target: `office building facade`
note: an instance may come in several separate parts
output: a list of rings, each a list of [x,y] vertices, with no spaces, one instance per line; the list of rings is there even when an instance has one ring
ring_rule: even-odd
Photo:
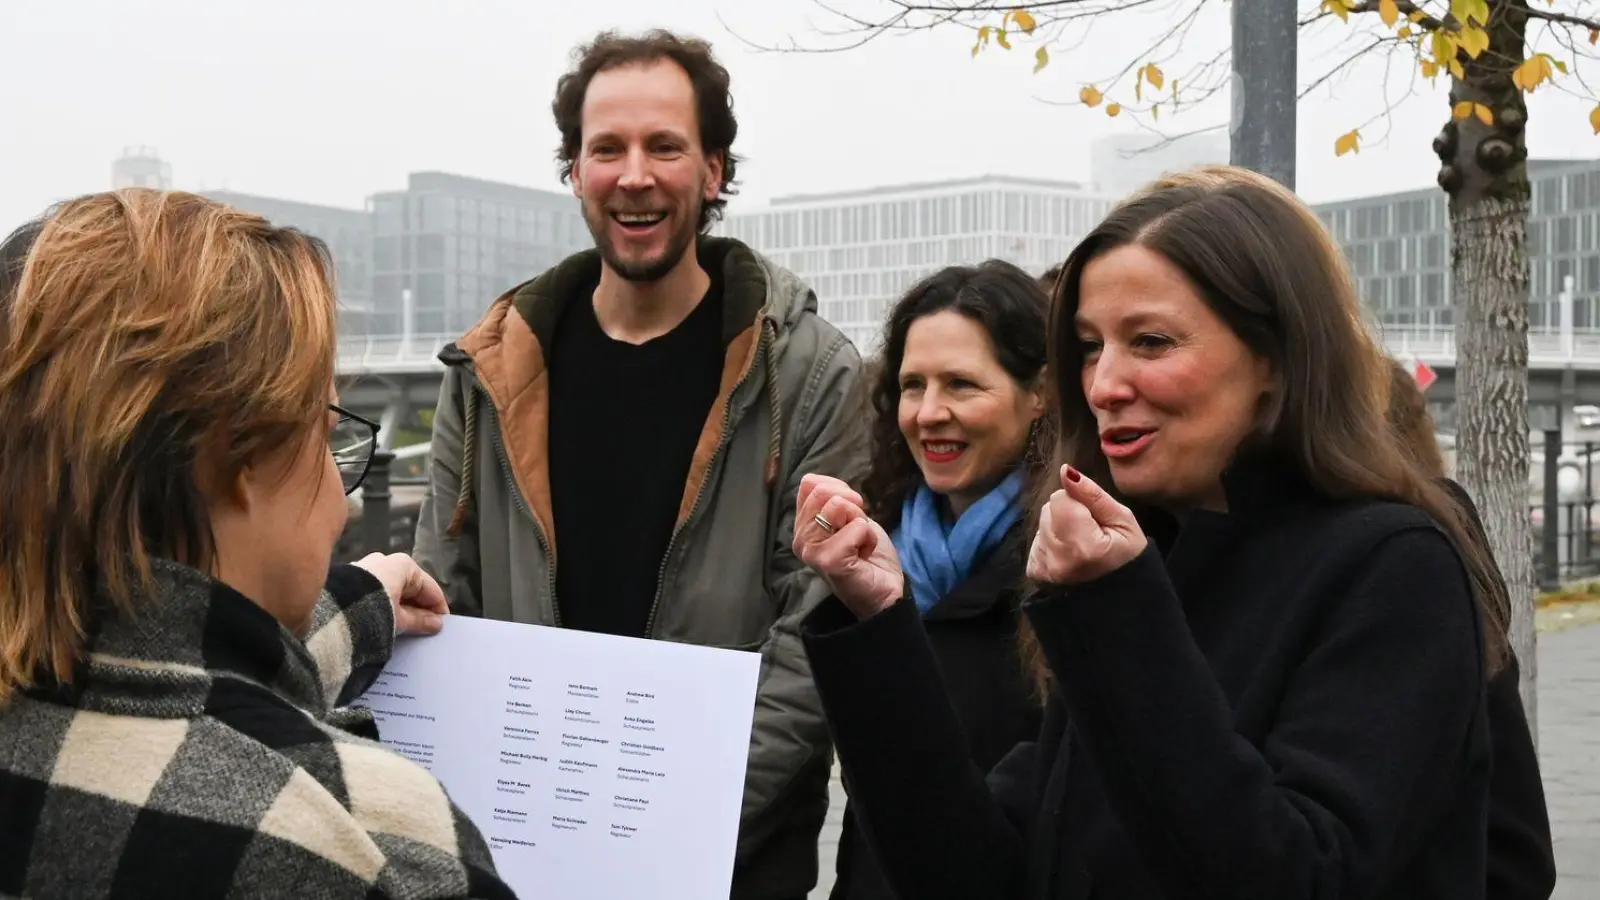
[[[1455,322],[1450,289],[1450,233],[1447,198],[1438,188],[1413,191],[1318,205],[1315,211],[1344,250],[1361,297],[1381,324],[1400,327],[1449,327]],[[1559,297],[1568,278],[1572,279],[1572,318],[1574,328],[1600,327],[1600,161],[1531,160],[1528,167],[1533,196],[1529,223],[1530,277],[1530,328],[1556,331],[1560,326]]]
[[[406,190],[376,194],[368,200],[373,230],[373,289],[376,333],[459,333],[473,326],[496,296],[541,272],[572,253],[594,245],[573,195],[436,172],[410,174]]]
[[[731,213],[716,231],[744,241],[804,278],[818,294],[820,314],[845,332],[864,354],[876,351],[888,307],[918,280],[945,266],[1001,257],[1037,275],[1063,260],[1069,250],[1108,212],[1111,203],[1096,191],[1079,184],[994,176],[978,178],[776,199],[768,207]]]
[[[335,279],[340,302],[341,330],[347,334],[371,333],[373,324],[371,247],[372,243],[371,218],[365,210],[320,205],[223,190],[196,192],[214,201],[263,216],[277,226],[295,228],[321,239],[328,247],[335,266]]]

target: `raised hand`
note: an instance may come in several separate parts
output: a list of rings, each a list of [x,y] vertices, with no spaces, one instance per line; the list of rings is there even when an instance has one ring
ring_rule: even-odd
[[[803,477],[798,493],[793,548],[797,557],[820,575],[834,593],[858,618],[865,619],[893,604],[904,592],[904,578],[896,551],[886,531],[864,512],[862,497],[840,479],[810,473]]]
[[[1132,512],[1113,498],[1102,488],[1070,466],[1063,466],[1061,473],[1062,489],[1054,492],[1042,512],[1027,564],[1028,578],[1040,583],[1066,585],[1088,582],[1118,569],[1142,553],[1149,543]]]

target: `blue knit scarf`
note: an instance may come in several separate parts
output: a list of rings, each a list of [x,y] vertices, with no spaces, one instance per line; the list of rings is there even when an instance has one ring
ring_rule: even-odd
[[[1020,516],[1021,510],[1017,501],[1023,484],[1023,472],[1019,467],[970,507],[953,523],[947,522],[940,508],[939,497],[924,483],[904,500],[900,524],[891,536],[912,589],[913,598],[920,612],[926,614],[970,574],[975,564],[999,543]]]

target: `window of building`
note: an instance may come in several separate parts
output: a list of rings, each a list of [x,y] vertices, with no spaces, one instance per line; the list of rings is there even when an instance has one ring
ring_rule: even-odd
[[[1401,241],[1396,239],[1388,239],[1382,241],[1379,246],[1379,271],[1386,273],[1397,272],[1401,270]]]
[[[1550,252],[1557,254],[1570,254],[1577,250],[1576,225],[1574,217],[1564,215],[1555,219],[1551,223],[1553,234],[1552,246]]]
[[[1433,272],[1424,275],[1421,301],[1424,306],[1447,306],[1450,302],[1448,291],[1448,281],[1443,273]]]

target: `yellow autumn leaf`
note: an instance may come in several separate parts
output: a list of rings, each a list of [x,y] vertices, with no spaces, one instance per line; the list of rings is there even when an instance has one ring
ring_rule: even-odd
[[[1397,37],[1403,40],[1411,38],[1413,34],[1412,29],[1408,26],[1401,26],[1397,32]]]
[[[1431,60],[1423,59],[1420,64],[1421,74],[1426,78],[1432,79],[1437,76],[1440,66]]]
[[[1540,83],[1551,77],[1551,69],[1548,59],[1544,54],[1535,54],[1516,67],[1512,75],[1513,84],[1519,89],[1529,93],[1535,90]]]
[[[1426,18],[1426,14],[1420,10],[1413,10],[1407,17],[1409,21],[1415,24],[1419,24]]]
[[[1459,22],[1468,27],[1472,26],[1474,19],[1478,25],[1486,25],[1489,15],[1488,0],[1451,0],[1449,5],[1452,16]]]
[[[998,29],[995,34],[995,40],[1003,49],[1010,50],[1011,46],[1007,36],[1007,32],[1003,29]]]
[[[1454,58],[1449,61],[1448,67],[1450,72],[1453,77],[1459,80],[1465,80],[1464,66],[1459,60]]]
[[[1331,12],[1340,18],[1341,20],[1348,23],[1349,9],[1343,0],[1323,0],[1322,7],[1324,11]]]
[[[1600,105],[1597,105],[1594,110],[1590,112],[1589,120],[1595,134],[1600,134]]]
[[[1135,72],[1135,83],[1134,85],[1136,100],[1142,100],[1142,86],[1143,82],[1142,75],[1142,69]]]
[[[1115,117],[1121,112],[1121,106],[1117,103],[1111,103],[1106,106],[1105,111],[1108,117]]]
[[[1441,67],[1456,56],[1456,44],[1452,35],[1441,30],[1433,32],[1431,39],[1431,48],[1433,59]]]
[[[1042,46],[1036,49],[1035,57],[1036,61],[1033,71],[1037,73],[1049,64],[1050,59],[1046,48]]]
[[[1474,104],[1470,101],[1462,101],[1457,103],[1453,106],[1452,113],[1453,118],[1458,121],[1466,119],[1473,111]]]
[[[1490,45],[1490,37],[1486,29],[1469,26],[1463,29],[1460,34],[1459,43],[1461,47],[1471,58],[1475,59],[1488,49]]]
[[[1386,26],[1393,27],[1399,19],[1399,11],[1397,3],[1393,0],[1380,0],[1379,7],[1379,14],[1381,19]]]
[[[1473,103],[1473,113],[1485,126],[1492,126],[1494,123],[1494,117],[1490,108],[1483,104]]]
[[[1087,106],[1092,108],[1099,105],[1102,102],[1103,96],[1102,92],[1092,85],[1085,85],[1080,91],[1079,97],[1081,102]]]
[[[1341,156],[1351,152],[1359,153],[1359,145],[1360,137],[1358,128],[1338,137],[1335,142],[1335,150],[1336,156]]]
[[[1590,29],[1589,34],[1589,43],[1593,45],[1600,41],[1600,30],[1594,29]]]
[[[1031,35],[1036,27],[1036,22],[1033,16],[1027,10],[1015,10],[1010,15],[1012,20],[1023,33]]]
[[[1153,104],[1151,108],[1151,114],[1153,120],[1159,120],[1159,104]]]
[[[1155,63],[1148,63],[1144,70],[1146,80],[1156,89],[1161,89],[1164,82],[1164,75],[1161,69]]]
[[[1560,73],[1564,75],[1568,74],[1568,68],[1565,62],[1557,60],[1552,60],[1554,66]]]

